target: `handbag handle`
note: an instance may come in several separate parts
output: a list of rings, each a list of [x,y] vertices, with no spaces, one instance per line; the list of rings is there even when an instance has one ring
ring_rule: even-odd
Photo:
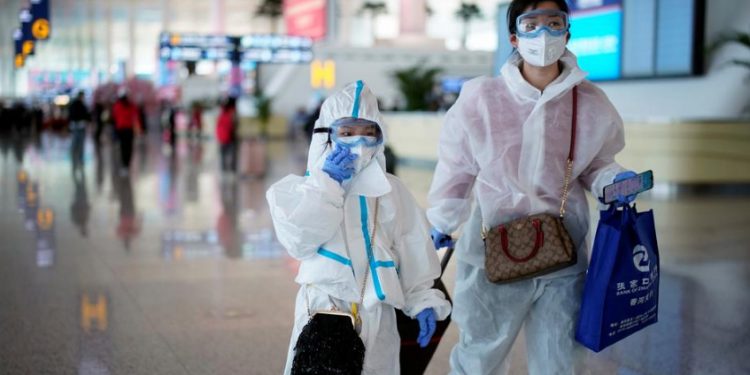
[[[363,280],[361,289],[360,294],[360,298],[359,305],[355,303],[352,303],[350,308],[357,324],[361,324],[361,317],[359,313],[359,306],[363,306],[364,304],[365,293],[367,281],[369,275],[370,265],[368,264],[365,271],[365,275]],[[371,254],[374,247],[376,234],[377,234],[378,220],[379,198],[375,198],[375,205],[373,221],[373,228],[370,243],[369,251]],[[348,252],[348,245],[347,250]]]
[[[534,258],[544,243],[544,233],[542,229],[542,222],[538,219],[532,219],[531,222],[536,231],[535,246],[528,256],[521,258],[516,257],[509,252],[508,235],[505,225],[499,226],[499,229],[501,237],[501,244],[503,252],[508,258],[517,263],[524,263]]]
[[[374,248],[375,238],[377,233],[378,223],[378,218],[379,198],[376,198],[375,203],[375,208],[373,220],[373,229],[370,244],[370,249]],[[364,302],[364,297],[367,281],[369,274],[369,263],[365,270],[365,274],[360,292],[359,306],[362,306]],[[357,303],[352,303],[351,305],[352,315],[355,322],[355,326],[361,322]],[[313,315],[310,308],[309,297],[306,289],[306,305],[308,316],[311,319]],[[331,296],[327,295],[332,306],[332,311],[338,311],[338,310]],[[311,283],[306,285],[311,286]],[[347,251],[349,250],[347,245]]]
[[[562,200],[560,210],[560,218],[563,218],[565,213],[565,208],[569,191],[572,174],[576,137],[577,121],[577,106],[578,92],[577,90],[578,86],[574,86],[573,89],[572,118],[571,134],[569,152],[566,163],[566,168],[562,196]]]

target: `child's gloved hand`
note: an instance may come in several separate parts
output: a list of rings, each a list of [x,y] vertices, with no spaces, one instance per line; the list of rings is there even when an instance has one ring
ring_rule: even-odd
[[[617,206],[621,206],[630,204],[637,198],[637,192],[636,194],[626,195],[628,196],[618,195],[616,198],[616,202],[614,202]],[[617,174],[614,179],[613,183],[619,182],[636,176],[638,175],[633,171],[625,171]]]
[[[417,341],[421,348],[425,348],[429,343],[436,330],[436,314],[433,308],[426,308],[419,313],[416,317],[418,321],[420,327],[420,331],[418,336]]]
[[[449,248],[453,248],[454,244],[453,240],[450,235],[445,234],[441,232],[435,228],[432,228],[431,233],[431,238],[433,242],[435,249],[438,250],[445,247]]]
[[[350,152],[349,148],[338,146],[328,155],[321,170],[327,173],[330,177],[340,183],[349,178],[351,178],[355,171],[353,163],[358,156]]]

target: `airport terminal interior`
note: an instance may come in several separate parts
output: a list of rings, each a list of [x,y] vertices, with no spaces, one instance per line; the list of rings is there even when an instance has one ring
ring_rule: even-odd
[[[284,374],[295,317],[300,262],[281,245],[265,192],[285,176],[309,174],[308,147],[323,101],[360,79],[378,97],[388,170],[402,180],[422,212],[427,211],[447,114],[467,81],[480,76],[497,77],[509,57],[519,53],[511,46],[507,13],[512,1],[490,0],[208,0],[0,0],[0,374]],[[579,362],[574,373],[599,375],[750,374],[750,33],[750,0],[568,0],[570,36],[567,46],[590,81],[606,95],[623,120],[625,146],[615,159],[629,170],[653,172],[653,186],[636,196],[637,211],[653,211],[659,271],[656,307],[658,319],[598,352],[575,343]],[[431,342],[436,346],[423,374],[452,373],[451,352],[460,342],[461,327],[454,321]],[[526,345],[526,330],[522,328],[502,366],[505,374],[530,374],[529,360],[538,348]],[[596,192],[587,195],[590,218],[586,247],[590,258],[602,207]],[[442,276],[448,295],[454,297],[459,256],[453,255]],[[122,132],[121,119],[133,115],[131,132]],[[222,127],[231,122],[234,136],[228,144]],[[416,356],[391,361],[403,363],[426,361]],[[466,225],[451,235],[460,241]],[[123,111],[123,96],[133,103]],[[528,2],[540,7],[555,1]]]

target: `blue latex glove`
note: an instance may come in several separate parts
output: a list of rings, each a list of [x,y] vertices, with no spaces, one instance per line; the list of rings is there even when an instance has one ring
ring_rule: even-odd
[[[432,228],[431,233],[431,238],[434,244],[435,249],[438,250],[445,247],[449,248],[453,248],[454,244],[453,240],[450,235],[445,234],[441,232],[434,228]]]
[[[351,178],[355,171],[353,161],[359,156],[351,153],[349,148],[337,146],[327,157],[322,168],[322,170],[328,174],[331,178],[337,181],[341,184],[346,179]]]
[[[416,317],[419,323],[420,329],[419,335],[417,341],[420,347],[425,348],[429,343],[436,330],[436,314],[433,308],[428,308],[421,311]]]
[[[637,194],[627,195],[629,196],[618,195],[616,198],[616,202],[613,202],[618,206],[628,205],[633,202],[636,198]],[[638,174],[633,171],[625,171],[617,174],[614,179],[613,183],[619,182],[636,176]]]

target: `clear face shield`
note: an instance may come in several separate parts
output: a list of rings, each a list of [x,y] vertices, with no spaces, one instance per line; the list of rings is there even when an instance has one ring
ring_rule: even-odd
[[[314,129],[314,133],[328,133],[328,143],[333,142],[339,147],[345,148],[352,154],[357,155],[357,158],[352,162],[356,174],[362,170],[375,158],[380,146],[383,142],[383,134],[379,125],[375,122],[360,118],[346,117],[335,121],[328,127],[323,127]]]
[[[554,10],[544,9],[542,10],[534,10],[523,14],[518,17],[516,21],[516,28],[518,37],[525,38],[534,38],[540,35],[544,30],[551,36],[561,36],[566,34],[570,27],[568,15],[564,12],[559,10]]]
[[[314,133],[329,133],[329,140],[343,147],[354,148],[358,146],[375,147],[383,143],[383,134],[379,125],[375,122],[359,118],[348,117],[341,118],[333,122],[330,127],[315,128]]]

